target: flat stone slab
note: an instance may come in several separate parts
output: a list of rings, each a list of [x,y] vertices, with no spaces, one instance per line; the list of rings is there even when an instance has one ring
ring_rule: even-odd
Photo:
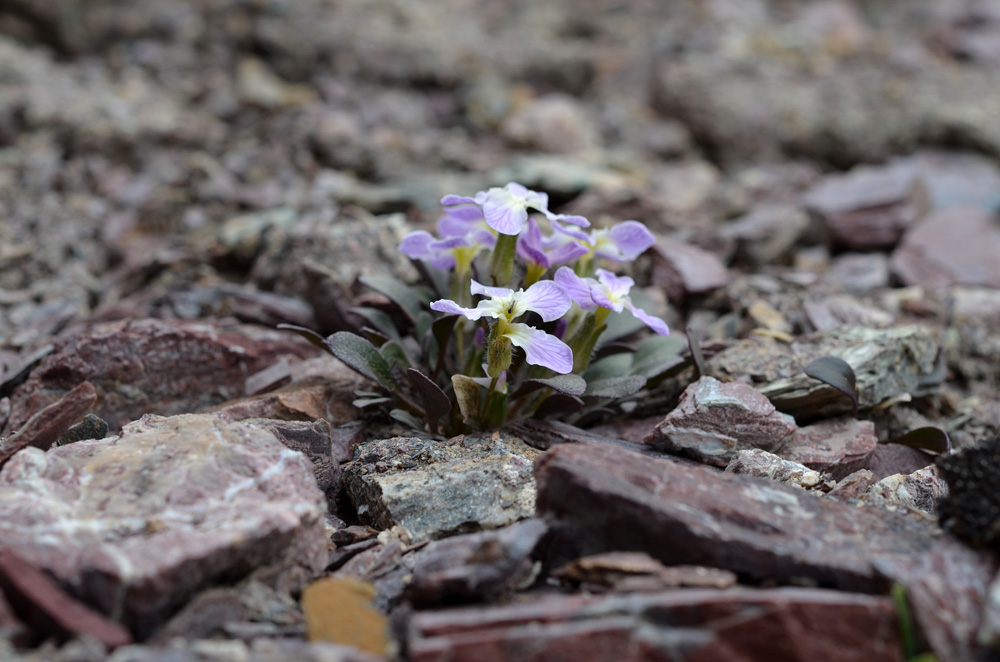
[[[677,407],[645,438],[645,443],[662,450],[682,454],[712,465],[724,467],[742,450],[757,448],[774,452],[796,433],[797,426],[791,417],[778,412],[768,399],[746,384],[738,382],[723,383],[712,377],[703,377],[686,388]]]
[[[187,415],[168,418],[149,416],[126,426],[119,437],[79,442],[45,452],[32,448],[21,451],[0,471],[0,544],[48,572],[82,600],[130,628],[139,638],[147,634],[198,591],[217,581],[236,579],[254,569],[277,562],[302,567],[308,574],[322,571],[328,554],[323,521],[325,498],[317,486],[311,462],[303,455],[285,447],[269,429],[250,423],[228,423],[210,415]]]
[[[785,444],[778,454],[785,459],[802,464],[816,471],[827,473],[837,481],[856,471],[869,468],[878,445],[878,441],[872,421],[860,421],[849,415],[837,418],[824,420],[799,428],[795,436]]]
[[[846,396],[829,386],[804,374],[802,369],[815,359],[829,355],[838,357],[849,363],[856,375],[860,408],[871,407],[891,398],[917,389],[922,380],[933,374],[938,350],[938,342],[932,329],[917,324],[884,329],[875,329],[862,326],[844,326],[825,333],[818,333],[802,337],[789,344],[780,343],[772,339],[754,336],[739,342],[716,355],[707,362],[708,373],[722,380],[747,379],[781,411],[795,416],[798,421],[826,418],[850,412],[853,406]]]
[[[590,662],[646,662],[654,659],[681,662],[736,660],[743,662],[770,662],[774,660],[867,661],[903,662],[894,606],[889,598],[816,589],[786,588],[763,590],[735,588],[723,591],[712,589],[677,589],[645,595],[572,596],[547,596],[506,606],[477,609],[467,608],[418,613],[411,619],[408,649],[412,662],[546,662],[550,660],[586,660]]]
[[[344,473],[345,487],[362,520],[377,528],[403,527],[415,543],[458,533],[497,528],[533,515],[535,506],[535,489],[531,465],[539,453],[518,438],[500,433],[494,434],[461,436],[445,441],[415,437],[399,437],[372,441],[357,447],[354,460]]]

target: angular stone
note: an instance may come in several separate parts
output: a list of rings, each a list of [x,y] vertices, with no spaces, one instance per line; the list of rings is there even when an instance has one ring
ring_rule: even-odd
[[[860,469],[868,469],[879,444],[872,421],[859,421],[851,415],[832,419],[827,419],[798,429],[794,437],[786,443],[778,454],[785,459],[802,464],[817,471],[830,474],[836,481]]]
[[[824,282],[841,287],[846,291],[856,295],[864,294],[877,289],[889,287],[890,278],[889,259],[882,253],[845,253],[834,258],[829,270],[824,276]]]
[[[588,589],[595,586],[605,586],[618,591],[642,590],[648,591],[680,587],[711,588],[727,588],[737,583],[737,575],[728,571],[702,566],[666,566],[644,552],[612,552],[580,558],[553,571],[551,576],[565,582],[585,585]]]
[[[96,414],[108,422],[112,430],[147,413],[168,415],[205,409],[244,394],[246,378],[284,357],[305,358],[314,355],[319,351],[306,341],[291,334],[225,322],[187,322],[148,319],[101,324],[61,341],[11,397],[12,413],[6,429],[15,430],[32,415],[53,402],[63,393],[86,381],[95,384],[99,403]]]
[[[933,212],[921,223],[908,232],[892,256],[892,270],[906,284],[934,288],[941,288],[953,285],[980,286],[994,288],[1000,287],[1000,232],[989,212],[979,207],[947,207]]]
[[[88,382],[83,382],[57,401],[41,410],[33,416],[16,432],[8,438],[0,442],[0,468],[16,453],[28,446],[46,450],[78,420],[88,412],[97,402],[95,387]]]
[[[933,465],[907,475],[897,474],[883,478],[869,488],[864,497],[866,502],[892,508],[897,507],[905,508],[936,516],[938,502],[949,494],[947,484]]]
[[[806,489],[819,485],[823,478],[821,474],[799,463],[787,460],[768,452],[758,449],[740,450],[726,468],[726,472],[740,474],[744,474]]]
[[[842,175],[828,175],[806,193],[803,199],[805,207],[822,219],[835,245],[852,250],[873,250],[893,247],[906,230],[922,218],[928,212],[929,202],[925,186],[912,168],[891,165],[880,167],[863,166]]]
[[[729,281],[729,274],[725,266],[715,255],[693,245],[671,239],[659,237],[651,252],[653,263],[652,282],[661,283],[665,287],[670,301],[682,301],[686,295],[700,295],[725,286]]]
[[[460,436],[444,442],[416,437],[399,437],[372,441],[357,447],[354,461],[343,474],[348,494],[363,521],[381,529],[399,526],[404,528],[415,543],[468,531],[496,528],[533,515],[535,492],[531,466],[538,452],[516,437],[495,433],[490,435]]]
[[[933,457],[919,450],[898,444],[880,443],[876,447],[869,468],[872,472],[876,481],[895,474],[909,474],[924,468],[935,462]]]
[[[455,662],[541,662],[551,660],[586,660],[590,662],[644,662],[657,659],[678,662],[737,660],[741,662],[769,662],[775,660],[879,660],[903,662],[894,607],[888,598],[815,589],[785,588],[762,590],[735,588],[725,591],[710,589],[673,590],[646,595],[608,596],[545,596],[531,601],[481,609],[469,608],[416,613],[410,622],[408,649],[413,662],[448,660]]]
[[[875,481],[873,473],[865,468],[852,473],[841,480],[827,493],[828,497],[836,499],[840,501],[846,501],[860,497]]]
[[[327,513],[337,514],[336,500],[342,489],[342,477],[340,464],[334,454],[332,430],[328,422],[322,419],[313,422],[297,421],[281,421],[269,419],[248,419],[245,423],[270,431],[286,446],[305,455],[312,463],[317,485],[326,495]]]
[[[220,579],[237,577],[265,564],[282,563],[308,574],[320,572],[326,563],[326,539],[323,522],[324,500],[316,485],[312,466],[304,456],[285,447],[270,431],[251,424],[227,423],[207,414],[166,418],[150,416],[125,427],[120,437],[75,443],[45,452],[29,448],[16,455],[0,472],[0,544],[33,561],[93,607],[127,625],[138,637],[147,634],[199,590]]]
[[[737,343],[707,361],[708,374],[724,379],[750,378],[760,385],[759,389],[779,410],[793,415],[800,421],[824,418],[850,412],[853,407],[848,398],[835,389],[805,375],[802,370],[810,361],[823,356],[832,355],[845,360],[855,372],[860,406],[866,408],[898,395],[916,390],[923,379],[933,374],[938,350],[934,330],[924,326],[910,325],[882,329],[848,326],[799,338],[790,344],[779,343],[770,339],[753,336]]]
[[[808,217],[799,207],[785,204],[765,204],[755,208],[748,214],[729,222],[720,229],[721,236],[736,240],[736,258],[756,267],[776,264],[788,256],[808,227]]]
[[[538,511],[549,523],[558,544],[552,551],[559,559],[615,550],[645,551],[666,564],[703,564],[730,570],[745,577],[787,583],[803,578],[845,590],[878,591],[886,588],[874,565],[883,556],[922,554],[931,544],[935,527],[891,513],[872,509],[860,509],[816,497],[796,488],[693,465],[680,465],[608,447],[561,446],[547,452],[537,463]],[[670,542],[684,539],[683,546]]]
[[[645,443],[670,452],[683,454],[703,462],[723,467],[731,461],[739,450],[754,448],[769,450],[779,449],[798,429],[793,419],[776,411],[770,401],[748,385],[738,382],[723,383],[711,377],[703,377],[685,390],[678,405],[645,439]]]
[[[498,530],[469,534],[431,542],[424,548],[414,553],[412,562],[412,577],[405,587],[404,596],[417,608],[462,602],[493,600],[513,591],[518,585],[531,577],[533,565],[531,555],[548,528],[540,519],[529,519]]]

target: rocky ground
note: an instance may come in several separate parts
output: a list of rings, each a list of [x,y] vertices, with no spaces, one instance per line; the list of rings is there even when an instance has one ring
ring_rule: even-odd
[[[1000,658],[1000,580],[997,571],[1000,394],[1000,8],[987,0],[714,0],[710,2],[209,0],[7,0],[0,2],[0,438],[0,660],[153,662],[303,660],[905,660],[929,652],[943,662]],[[702,376],[689,368],[640,394],[627,417],[579,428],[560,422],[528,422],[494,433],[435,439],[350,406],[365,380],[278,324],[289,323],[331,333],[357,321],[340,314],[352,300],[392,312],[390,302],[359,284],[360,275],[416,276],[396,247],[407,231],[432,225],[443,193],[471,193],[513,180],[550,194],[554,207],[605,224],[634,217],[657,233],[657,244],[634,268],[635,277],[677,336],[690,327],[708,356]],[[802,372],[809,361],[830,354],[847,360],[856,374],[859,405]],[[942,458],[886,441],[928,425],[946,431],[958,452]]]

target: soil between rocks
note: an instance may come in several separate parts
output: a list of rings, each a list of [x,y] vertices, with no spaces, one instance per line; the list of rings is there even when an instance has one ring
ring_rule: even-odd
[[[0,3],[0,592],[0,660],[105,660],[898,660],[929,650],[941,661],[1000,658],[1000,582],[997,569],[1000,398],[1000,9],[982,1],[744,0],[663,3],[488,0],[423,2],[12,0]],[[658,244],[630,268],[657,315],[702,339],[709,372],[699,381],[690,368],[641,393],[630,414],[583,430],[558,422],[528,422],[498,433],[437,440],[349,405],[366,381],[277,325],[285,322],[331,333],[357,321],[340,313],[353,302],[393,310],[357,280],[367,274],[414,280],[417,271],[395,248],[408,231],[432,227],[444,193],[469,194],[510,180],[547,192],[557,211],[583,214],[599,226],[636,218],[654,230]],[[801,370],[824,353],[845,358],[858,375],[861,411]],[[958,452],[937,470],[932,456],[885,441],[926,425],[946,431]]]

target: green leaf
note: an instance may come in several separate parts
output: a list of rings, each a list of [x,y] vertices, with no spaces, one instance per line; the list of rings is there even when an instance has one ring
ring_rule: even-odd
[[[315,345],[323,349],[328,352],[332,352],[323,336],[307,328],[290,324],[278,324],[276,328],[282,330],[286,330],[291,331],[305,338]]]
[[[411,363],[405,351],[401,345],[394,341],[390,341],[383,344],[378,351],[390,366],[396,366],[403,371],[411,367]]]
[[[399,392],[399,385],[393,375],[388,362],[368,340],[350,332],[337,332],[327,338],[325,342],[329,349],[337,358],[360,374],[377,383],[388,390],[395,392]]]
[[[387,397],[367,397],[365,398],[361,398],[355,399],[352,403],[352,405],[360,409],[390,403],[394,400]]]
[[[362,284],[386,296],[401,309],[411,322],[415,323],[418,315],[426,309],[426,304],[418,294],[422,289],[409,286],[387,277],[373,276],[364,276],[359,279]]]
[[[390,411],[390,417],[409,426],[413,429],[421,432],[425,430],[424,422],[409,412],[401,409],[394,409]]]
[[[589,383],[593,381],[597,381],[615,377],[623,377],[628,375],[632,361],[631,355],[627,354],[615,354],[601,359],[591,364],[583,374],[584,379]]]
[[[478,419],[479,411],[480,391],[481,387],[471,378],[464,375],[457,374],[452,376],[452,382],[460,412],[463,416],[463,420],[468,424],[472,424]]]
[[[406,371],[408,380],[415,391],[420,395],[423,405],[425,414],[431,427],[431,431],[435,432],[438,420],[450,413],[452,406],[450,400],[442,389],[428,377],[416,369],[410,368]]]
[[[905,434],[885,442],[902,445],[937,454],[945,454],[951,452],[952,447],[949,435],[944,430],[931,426],[914,429]]]
[[[355,307],[350,309],[351,312],[361,317],[376,330],[389,339],[399,342],[400,338],[398,331],[390,316],[383,311],[374,308],[366,307]]]
[[[859,404],[856,386],[856,376],[851,366],[841,358],[833,356],[823,356],[809,363],[803,370],[806,375],[827,384],[843,394],[851,400],[854,412],[857,413]]]
[[[674,336],[666,336],[654,335],[641,343],[633,355],[630,374],[641,375],[651,379],[668,371],[686,360],[679,355],[686,345],[685,340]]]
[[[691,358],[694,364],[695,370],[694,380],[696,381],[702,377],[707,375],[703,352],[702,352],[699,340],[693,328],[689,326],[686,329],[687,341]]]
[[[623,398],[633,395],[642,389],[646,383],[646,378],[640,375],[631,375],[623,377],[617,377],[588,382],[586,391],[583,396],[587,397],[616,398]]]
[[[542,388],[550,388],[559,393],[577,396],[581,395],[585,392],[587,384],[583,378],[574,374],[568,374],[564,375],[558,375],[548,378],[526,379],[514,395],[516,399]]]

